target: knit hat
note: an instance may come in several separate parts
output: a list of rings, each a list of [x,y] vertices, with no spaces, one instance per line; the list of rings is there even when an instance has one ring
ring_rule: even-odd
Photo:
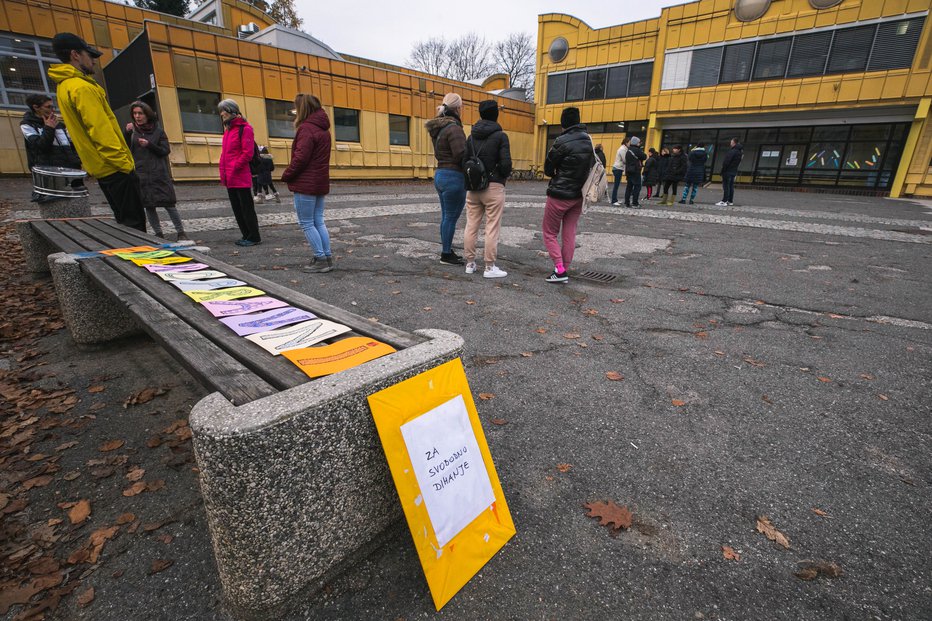
[[[449,93],[444,96],[441,106],[437,108],[438,115],[444,115],[447,110],[455,109],[460,110],[463,104],[463,101],[460,95],[453,93]]]
[[[581,122],[580,112],[578,108],[574,107],[568,107],[563,110],[561,116],[560,125],[565,129],[578,124]]]
[[[493,100],[485,100],[479,104],[478,110],[481,118],[485,120],[493,121],[497,121],[499,114],[499,110],[497,102]]]
[[[639,146],[641,142],[639,138],[636,136],[631,138],[630,145],[633,146]]]

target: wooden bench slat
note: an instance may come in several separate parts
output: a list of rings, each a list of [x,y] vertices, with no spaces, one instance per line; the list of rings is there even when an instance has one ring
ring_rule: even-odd
[[[171,284],[135,265],[118,257],[107,257],[101,259],[138,287],[154,298],[207,339],[226,352],[241,364],[273,386],[281,390],[287,389],[310,381],[307,375],[283,357],[270,355],[262,348],[248,340],[240,337]],[[97,242],[118,247],[123,241],[111,235],[109,231],[98,228],[102,223],[90,221],[75,222],[71,225],[78,231]],[[172,350],[170,344],[165,348]]]
[[[41,236],[62,252],[71,253],[81,252],[85,250],[82,246],[52,226],[52,221],[47,220],[41,221],[36,220],[30,223],[33,229]]]

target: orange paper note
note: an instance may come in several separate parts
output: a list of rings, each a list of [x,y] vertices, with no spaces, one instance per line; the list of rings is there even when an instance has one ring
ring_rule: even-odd
[[[396,351],[393,347],[368,337],[350,337],[329,345],[297,349],[283,352],[282,354],[301,369],[306,374],[313,379],[346,370]]]

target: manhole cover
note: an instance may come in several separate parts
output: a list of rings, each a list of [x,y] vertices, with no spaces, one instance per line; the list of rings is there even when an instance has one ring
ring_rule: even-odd
[[[613,282],[617,279],[616,275],[607,273],[592,271],[587,271],[576,274],[576,277],[582,279],[600,283],[609,283]]]

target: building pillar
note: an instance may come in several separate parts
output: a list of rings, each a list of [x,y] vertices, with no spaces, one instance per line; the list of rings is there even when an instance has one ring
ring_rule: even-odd
[[[919,104],[907,138],[890,192],[890,198],[902,198],[906,177],[915,155],[921,134],[932,105],[932,98],[923,98]]]

